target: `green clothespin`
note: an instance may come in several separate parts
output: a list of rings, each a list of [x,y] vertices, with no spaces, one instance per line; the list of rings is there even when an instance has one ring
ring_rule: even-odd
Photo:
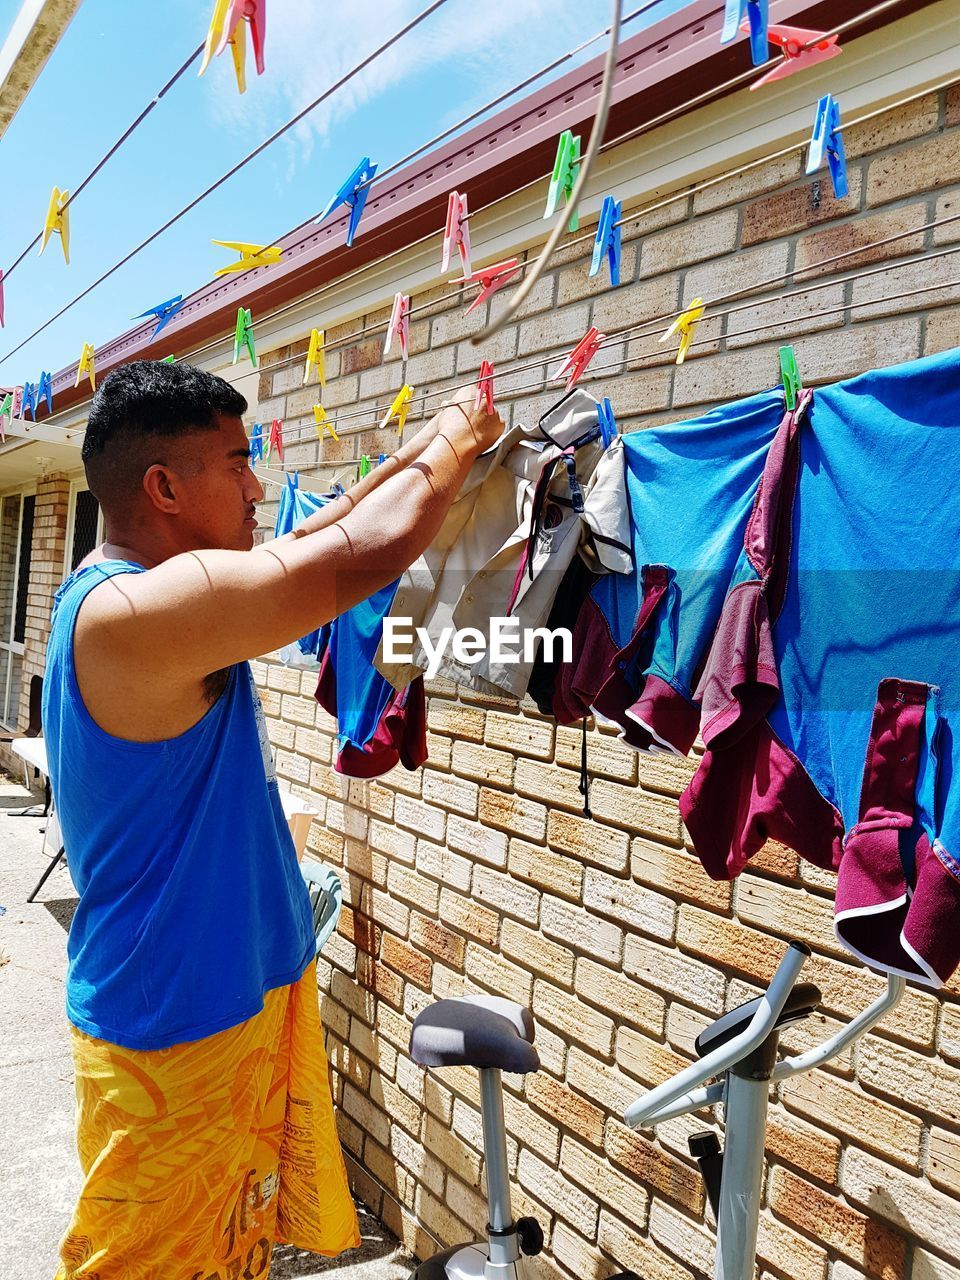
[[[785,407],[791,411],[796,408],[797,398],[802,390],[802,384],[795,356],[793,346],[784,346],[779,349],[780,368],[785,400]]]
[[[569,204],[570,199],[580,165],[580,136],[575,137],[570,130],[566,130],[560,136],[544,214],[544,218],[549,218],[556,212],[563,194],[564,204]],[[569,231],[576,231],[579,225],[577,208],[573,208],[568,226]]]
[[[252,323],[252,316],[249,308],[238,308],[234,347],[233,364],[237,364],[240,354],[241,348],[245,346],[253,367],[257,368],[257,361]]]
[[[171,354],[171,355],[163,358],[161,362],[166,363],[171,363],[171,364],[175,363],[175,356]]]
[[[358,473],[358,479],[361,479],[371,472],[372,468],[372,465],[370,457],[364,453],[360,459]]]

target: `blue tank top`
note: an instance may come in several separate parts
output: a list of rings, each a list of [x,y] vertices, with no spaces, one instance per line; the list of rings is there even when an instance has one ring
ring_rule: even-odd
[[[146,744],[113,737],[95,723],[81,699],[73,661],[74,626],[81,605],[90,591],[115,575],[145,571],[130,561],[108,561],[75,571],[56,592],[43,691],[43,727],[52,787],[68,864],[79,898],[68,941],[67,1014],[72,1023],[86,1033],[124,1047],[151,1050],[201,1038],[243,1022],[262,1010],[265,991],[298,981],[315,952],[311,906],[281,802],[260,702],[248,663],[231,666],[223,693],[194,726],[175,738]]]

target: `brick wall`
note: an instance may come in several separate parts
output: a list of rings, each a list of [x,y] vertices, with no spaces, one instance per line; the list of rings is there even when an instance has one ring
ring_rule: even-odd
[[[439,681],[429,686],[429,764],[367,783],[338,778],[330,767],[334,724],[313,701],[314,680],[267,660],[256,665],[281,777],[311,795],[322,811],[309,840],[314,854],[341,869],[348,905],[319,965],[342,1134],[356,1191],[420,1253],[482,1231],[481,1144],[476,1074],[465,1069],[422,1074],[406,1055],[411,1020],[431,999],[480,989],[524,1001],[535,1012],[543,1070],[524,1081],[507,1078],[506,1111],[517,1210],[537,1214],[548,1235],[542,1274],[581,1278],[632,1265],[647,1280],[712,1274],[712,1237],[685,1139],[703,1123],[693,1117],[663,1124],[654,1140],[629,1131],[620,1120],[623,1106],[690,1060],[695,1035],[722,1011],[757,993],[794,935],[814,948],[805,975],[825,992],[822,1013],[783,1036],[793,1049],[826,1037],[882,992],[884,982],[847,958],[832,935],[833,878],[778,847],[769,847],[735,885],[711,883],[686,847],[676,804],[695,762],[636,755],[603,729],[589,737],[595,819],[583,819],[578,792],[579,731],[558,728],[531,706],[479,697]],[[500,411],[533,420],[559,396],[544,383],[548,355],[577,341],[591,323],[604,330],[644,319],[960,210],[960,92],[929,96],[846,133],[851,195],[833,201],[827,175],[809,181],[798,153],[624,226],[622,287],[587,278],[589,244],[561,253],[514,323],[482,353],[466,341],[487,319],[437,288],[412,299],[435,304],[411,323],[409,362],[382,358],[382,337],[361,336],[327,358],[326,408],[360,405],[375,422],[403,380],[423,391],[475,378],[480,358],[545,360],[543,366],[495,380]],[[827,1067],[779,1088],[772,1110],[759,1249],[763,1274],[798,1280],[960,1280],[960,982],[942,998],[914,989],[875,1033]],[[953,225],[864,253],[823,273],[826,279],[878,261],[890,270],[763,307],[780,285],[698,336],[716,338],[676,369],[653,336],[620,352],[624,368],[583,385],[612,401],[625,430],[686,416],[776,383],[778,344],[790,340],[807,381],[829,381],[960,343],[957,287],[883,303],[882,297],[960,276],[954,258],[893,270],[897,257],[960,238]],[[315,388],[301,388],[303,343],[263,358],[259,416],[311,427]],[[290,443],[285,463],[328,476],[347,460],[395,447],[395,433],[344,426],[340,441]],[[330,344],[387,318],[386,308],[326,332]],[[735,332],[776,321],[780,327],[739,340]],[[853,311],[832,311],[843,302],[869,303]],[[537,385],[511,401],[510,386]]]

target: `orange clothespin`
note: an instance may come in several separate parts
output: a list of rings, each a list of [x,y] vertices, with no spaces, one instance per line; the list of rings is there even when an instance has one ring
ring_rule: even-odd
[[[676,365],[683,365],[687,353],[692,343],[697,326],[702,318],[705,308],[702,298],[697,297],[682,313],[662,336],[660,341],[664,342],[676,334],[680,334],[680,342],[676,359]]]
[[[95,373],[95,353],[93,344],[84,343],[78,366],[75,387],[79,386],[82,375],[87,372],[92,390],[96,390]]]
[[[404,384],[391,406],[379,424],[381,430],[385,429],[393,418],[397,417],[397,428],[398,434],[401,438],[414,391],[413,387],[408,384]]]
[[[468,219],[469,217],[467,195],[454,190],[449,195],[447,215],[443,243],[442,271],[446,272],[449,268],[452,255],[455,247],[459,255],[462,273],[465,277],[471,275],[471,251]]]
[[[475,409],[479,409],[481,404],[485,404],[488,413],[493,414],[494,410],[493,393],[493,384],[494,368],[490,362],[483,360],[479,372],[475,402]]]
[[[67,204],[69,193],[53,187],[44,224],[40,251],[42,255],[52,233],[60,235],[65,261],[69,266],[69,208]]]
[[[560,368],[553,376],[553,380],[567,379],[566,387],[567,391],[576,383],[592,360],[600,346],[606,339],[606,335],[599,332],[596,327],[591,327],[581,340],[569,354]]]
[[[398,292],[395,296],[393,307],[388,327],[384,349],[384,355],[388,354],[391,348],[393,338],[396,334],[399,342],[402,358],[407,360],[408,354],[410,299],[409,295]]]
[[[282,248],[278,245],[267,246],[246,242],[229,242],[214,239],[212,243],[235,251],[240,255],[239,260],[215,271],[215,277],[231,273],[247,271],[261,266],[274,265],[282,260]]]
[[[317,378],[322,388],[325,388],[326,377],[325,372],[325,330],[313,329],[311,333],[309,348],[306,359],[302,386],[310,381],[311,369],[315,368],[317,372]]]
[[[313,411],[319,437],[322,442],[324,430],[328,431],[334,441],[339,441],[339,437],[322,404],[314,404]]]
[[[516,275],[521,266],[515,257],[474,272],[461,278],[455,279],[452,283],[479,283],[481,287],[476,297],[463,314],[467,315]]]

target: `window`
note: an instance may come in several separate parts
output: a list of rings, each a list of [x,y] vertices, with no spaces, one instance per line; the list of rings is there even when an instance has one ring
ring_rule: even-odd
[[[0,723],[15,729],[18,716],[23,653],[26,628],[28,592],[35,506],[35,495],[12,494],[0,499]]]
[[[72,538],[70,542],[70,560],[67,572],[72,572],[85,557],[94,549],[98,542],[100,515],[99,505],[93,494],[87,489],[77,489],[75,496]]]

